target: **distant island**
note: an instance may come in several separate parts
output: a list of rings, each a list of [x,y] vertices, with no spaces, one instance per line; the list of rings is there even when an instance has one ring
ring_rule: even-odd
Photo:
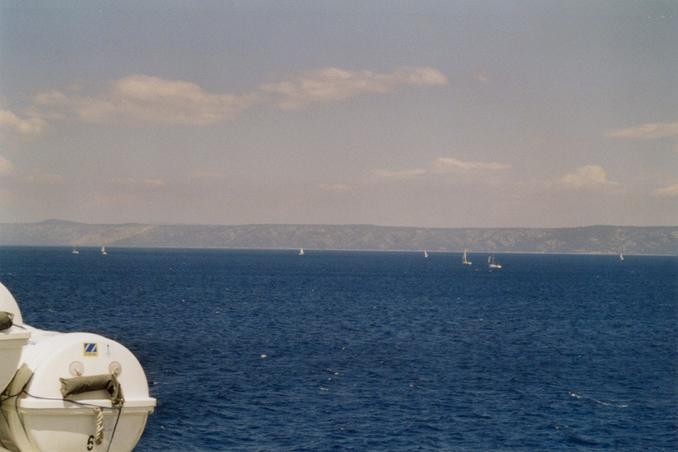
[[[476,252],[575,253],[614,254],[622,251],[626,254],[678,255],[678,226],[657,227],[595,226],[564,228],[441,228],[395,227],[368,225],[294,225],[276,224],[236,225],[178,225],[128,224],[90,224],[59,220],[49,220],[36,223],[0,223],[0,246],[77,246],[206,248],[251,249],[283,249],[300,248],[326,250],[368,250],[391,251],[402,250],[461,251],[466,248]]]

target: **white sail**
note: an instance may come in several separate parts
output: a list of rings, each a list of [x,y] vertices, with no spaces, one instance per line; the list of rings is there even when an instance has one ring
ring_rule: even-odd
[[[488,259],[488,267],[491,269],[501,269],[502,267],[502,265],[496,262],[495,256],[489,256]]]
[[[103,255],[107,255],[107,252],[105,246],[102,246],[101,249],[101,254]]]
[[[428,252],[426,251],[428,250],[424,250],[424,258],[428,258],[429,256]]]
[[[298,255],[301,256],[302,256],[306,253],[304,253],[304,250],[305,249],[301,248],[300,247]]]
[[[465,265],[472,265],[472,262],[468,260],[467,250],[465,248],[463,255],[462,264]]]

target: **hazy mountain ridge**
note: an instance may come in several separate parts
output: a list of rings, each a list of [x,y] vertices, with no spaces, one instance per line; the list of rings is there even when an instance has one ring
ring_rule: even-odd
[[[474,251],[515,252],[616,253],[623,249],[626,254],[657,254],[678,255],[678,227],[651,227],[595,226],[568,228],[438,228],[392,227],[366,225],[194,225],[106,224],[89,224],[57,220],[50,220],[38,223],[0,223],[0,245],[59,246],[189,247],[200,248],[245,248],[268,249],[293,248],[326,249],[458,251],[467,248]]]

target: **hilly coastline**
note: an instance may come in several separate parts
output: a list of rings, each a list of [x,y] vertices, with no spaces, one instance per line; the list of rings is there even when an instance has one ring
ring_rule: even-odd
[[[628,254],[678,255],[678,226],[665,227],[592,226],[568,228],[439,228],[391,227],[368,225],[178,225],[124,224],[91,224],[57,220],[49,220],[36,223],[0,223],[0,246],[96,246],[145,247],[282,249],[297,248],[347,250],[409,250],[458,251],[468,248],[476,252],[587,253],[617,253],[621,250]]]

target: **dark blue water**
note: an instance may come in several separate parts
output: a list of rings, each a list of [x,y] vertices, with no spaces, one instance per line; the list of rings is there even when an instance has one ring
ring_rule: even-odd
[[[141,250],[111,248],[105,258],[93,249],[82,249],[79,257],[59,248],[0,248],[0,278],[20,302],[26,322],[45,329],[93,331],[120,341],[136,354],[146,371],[158,404],[137,450],[423,450],[554,449],[677,450],[678,441],[678,257],[628,257],[622,262],[611,256],[500,255],[504,270],[488,272],[483,255],[473,255],[474,267],[463,267],[456,254],[434,254],[428,259],[414,253],[307,252],[305,257],[282,251]]]

